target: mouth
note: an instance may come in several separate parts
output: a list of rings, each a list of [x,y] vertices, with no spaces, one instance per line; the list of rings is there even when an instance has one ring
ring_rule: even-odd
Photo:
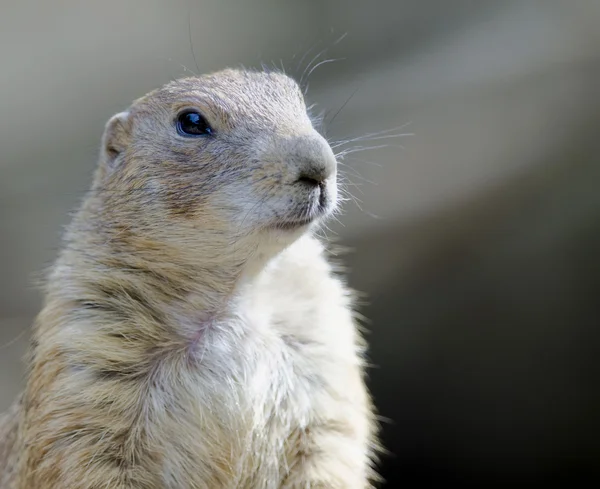
[[[299,229],[308,226],[316,220],[316,218],[306,218],[304,219],[294,220],[280,221],[276,222],[272,227],[279,230],[290,231]]]
[[[277,219],[269,227],[273,229],[284,231],[299,231],[317,222],[329,214],[334,206],[335,196],[332,200],[331,189],[322,184],[317,185],[312,185],[307,195],[302,196],[302,203],[298,202],[295,207],[295,210],[288,214],[287,212],[283,215],[279,215]]]
[[[292,231],[307,227],[325,217],[331,212],[331,206],[328,201],[320,201],[312,205],[312,209],[308,213],[305,208],[299,215],[303,217],[289,216],[285,217],[281,216],[276,220],[271,227],[279,230]]]

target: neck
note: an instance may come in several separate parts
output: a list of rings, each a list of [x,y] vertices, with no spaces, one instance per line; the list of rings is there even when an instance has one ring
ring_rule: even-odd
[[[87,215],[85,219],[76,219],[67,235],[67,245],[50,278],[49,300],[57,299],[78,315],[91,318],[95,324],[103,323],[102,331],[111,335],[114,329],[132,331],[137,339],[146,336],[144,343],[156,341],[179,348],[195,348],[210,325],[229,314],[240,293],[260,275],[269,261],[277,255],[291,242],[289,238],[281,239],[250,235],[233,237],[221,232],[186,229],[177,234],[170,229],[149,233],[115,224],[97,225]],[[193,240],[180,236],[195,236]]]

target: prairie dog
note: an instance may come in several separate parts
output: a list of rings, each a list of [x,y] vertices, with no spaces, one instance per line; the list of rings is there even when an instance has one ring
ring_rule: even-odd
[[[0,427],[0,489],[255,489],[309,488],[360,489],[372,487],[376,432],[372,405],[363,380],[363,342],[357,331],[350,292],[334,274],[313,231],[337,206],[336,159],[328,143],[313,127],[299,86],[283,73],[227,70],[203,76],[177,80],[135,101],[129,109],[112,117],[106,125],[98,165],[91,189],[66,232],[63,249],[47,279],[44,307],[35,322],[25,391]]]

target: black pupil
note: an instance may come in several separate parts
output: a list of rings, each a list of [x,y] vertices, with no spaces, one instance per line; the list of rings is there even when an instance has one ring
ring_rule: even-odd
[[[203,116],[196,112],[187,112],[180,115],[178,119],[178,125],[181,132],[187,135],[207,135],[212,133],[212,130]]]

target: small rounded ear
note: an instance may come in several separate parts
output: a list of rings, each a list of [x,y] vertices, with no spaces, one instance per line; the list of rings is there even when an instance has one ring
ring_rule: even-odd
[[[120,155],[127,149],[130,141],[131,126],[130,115],[128,111],[124,111],[115,115],[107,122],[102,140],[102,162],[110,168],[112,168],[116,165]]]

